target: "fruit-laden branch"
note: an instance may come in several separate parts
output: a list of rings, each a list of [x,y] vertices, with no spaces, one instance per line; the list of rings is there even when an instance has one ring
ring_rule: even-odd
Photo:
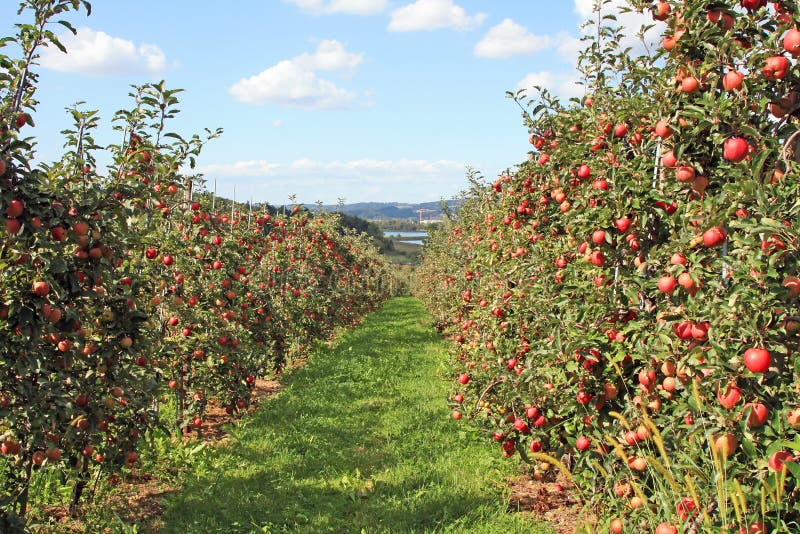
[[[477,401],[475,407],[473,411],[473,416],[478,412],[480,405],[484,400],[487,394],[496,386],[504,382],[505,382],[505,376],[489,384],[484,390]]]

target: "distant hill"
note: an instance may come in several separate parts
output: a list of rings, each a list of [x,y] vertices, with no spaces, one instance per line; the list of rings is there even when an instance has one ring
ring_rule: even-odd
[[[371,220],[394,219],[410,219],[419,220],[420,215],[418,209],[431,210],[422,214],[424,220],[441,218],[441,202],[412,203],[382,202],[368,202],[339,205],[324,205],[325,211],[338,211],[364,219]],[[450,211],[457,211],[460,202],[456,200],[447,200]],[[309,203],[308,208],[313,210],[317,206]]]

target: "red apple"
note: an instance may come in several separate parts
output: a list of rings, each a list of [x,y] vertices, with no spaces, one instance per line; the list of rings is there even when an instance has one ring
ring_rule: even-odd
[[[794,28],[790,28],[785,34],[783,38],[783,46],[785,50],[795,57],[800,56],[800,30]]]
[[[693,166],[686,165],[682,165],[677,168],[676,173],[676,178],[679,182],[686,183],[692,182],[696,176],[696,172]]]
[[[530,430],[526,422],[521,418],[516,418],[513,425],[515,430],[521,433],[526,434],[530,433]]]
[[[744,527],[740,527],[739,534],[767,534],[767,531],[762,521],[759,520],[748,525],[745,532]]]
[[[741,0],[741,5],[750,11],[754,11],[762,7],[766,6],[767,0]]]
[[[769,369],[771,362],[771,357],[770,352],[763,348],[753,347],[745,350],[743,357],[745,366],[753,373],[764,373]]]
[[[75,223],[72,227],[72,231],[76,234],[82,236],[88,235],[89,229],[87,222],[80,221]]]
[[[685,521],[691,516],[697,515],[698,512],[695,501],[690,497],[685,497],[679,501],[676,507],[676,511],[683,521]]]
[[[706,15],[707,20],[713,24],[717,24],[721,25],[724,30],[728,30],[732,28],[735,21],[733,17],[729,14],[720,10],[713,9],[715,10],[709,10]]]
[[[793,408],[787,415],[787,422],[792,428],[796,430],[800,429],[800,408]]]
[[[731,92],[740,90],[744,80],[744,74],[740,72],[735,70],[731,70],[726,73],[723,78],[723,86],[725,90]]]
[[[783,451],[777,451],[771,455],[768,461],[768,465],[770,470],[778,472],[784,469],[784,464],[788,462],[793,461],[793,456],[791,452],[781,450]]]
[[[18,199],[13,199],[10,203],[6,210],[6,213],[9,218],[16,218],[22,215],[25,206],[23,201]]]
[[[673,277],[668,275],[661,277],[658,281],[657,286],[660,291],[667,294],[671,294],[674,290],[677,284],[677,280]]]
[[[32,291],[35,295],[40,297],[44,297],[48,295],[50,291],[50,286],[48,282],[44,281],[35,281],[32,285]]]
[[[729,432],[727,432],[715,437],[713,444],[714,449],[721,457],[728,458],[735,452],[738,445],[738,440],[734,434]]]
[[[720,404],[727,409],[730,410],[741,400],[741,390],[737,386],[733,384],[728,384],[725,394],[721,394],[719,389],[717,393],[717,398]]]
[[[726,236],[725,232],[722,228],[717,226],[718,227],[713,227],[705,231],[703,235],[703,242],[705,246],[710,247],[714,247],[719,245],[725,240]]]
[[[685,76],[681,81],[681,90],[688,94],[697,93],[700,89],[700,83],[698,79],[693,76]]]
[[[790,67],[790,64],[787,58],[783,56],[772,56],[767,58],[764,66],[761,71],[763,76],[770,81],[776,81],[784,78],[788,72]]]
[[[51,237],[56,241],[64,241],[67,237],[67,233],[65,229],[60,226],[55,226],[50,229]]]
[[[735,163],[743,160],[748,156],[750,146],[743,137],[735,136],[726,139],[723,145],[723,155],[724,159]]]
[[[769,411],[766,405],[756,402],[746,403],[742,413],[747,416],[747,425],[752,428],[757,428],[763,426],[767,420]]]
[[[675,265],[685,265],[687,262],[686,256],[680,253],[676,253],[671,256],[670,260],[670,264]]]
[[[653,11],[653,16],[652,14],[654,20],[663,21],[667,19],[671,11],[671,6],[667,2],[660,0],[655,4]]]
[[[6,220],[6,226],[5,224],[6,231],[9,235],[13,236],[18,234],[22,227],[22,223],[17,219],[10,218]]]
[[[674,324],[673,329],[679,339],[684,340],[688,340],[692,339],[692,325],[691,321],[681,321]]]
[[[674,153],[674,150],[670,150],[663,153],[661,159],[663,165],[670,168],[674,168],[677,164],[677,159]]]
[[[44,454],[48,461],[49,462],[59,462],[62,456],[62,452],[58,447],[54,447],[46,450]]]
[[[669,123],[666,119],[662,119],[657,122],[654,130],[655,134],[662,139],[666,139],[670,137],[673,133],[672,129]]]
[[[10,439],[6,439],[0,443],[0,453],[6,455],[10,455],[15,456],[21,452],[21,447],[20,443],[14,440]]]

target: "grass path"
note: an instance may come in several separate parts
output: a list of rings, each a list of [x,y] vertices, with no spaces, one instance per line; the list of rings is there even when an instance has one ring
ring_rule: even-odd
[[[187,479],[185,489],[168,500],[162,531],[184,534],[228,532],[276,532],[407,533],[416,532],[491,533],[538,532],[535,524],[505,512],[502,497],[506,478],[515,470],[515,462],[503,461],[498,451],[483,439],[464,440],[465,427],[450,420],[444,400],[448,385],[437,377],[445,350],[443,341],[421,319],[427,317],[420,303],[407,297],[393,299],[356,329],[343,335],[332,348],[316,351],[306,366],[285,378],[285,387],[234,433],[232,444],[215,452]]]

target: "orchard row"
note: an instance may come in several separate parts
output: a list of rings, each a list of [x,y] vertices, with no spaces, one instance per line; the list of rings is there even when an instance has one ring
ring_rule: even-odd
[[[36,77],[32,69],[40,47],[57,39],[48,29],[59,15],[80,6],[79,2],[32,1],[25,13],[34,16],[33,24],[23,24],[17,40],[23,60],[0,57],[8,76],[0,79],[0,212],[4,220],[0,245],[0,527],[4,533],[23,530],[31,481],[41,469],[58,469],[72,488],[74,510],[90,477],[137,464],[141,440],[153,427],[168,425],[182,431],[202,427],[207,402],[212,398],[232,416],[248,407],[255,380],[280,368],[291,356],[308,348],[316,340],[327,340],[338,327],[352,325],[385,298],[387,268],[367,238],[345,231],[334,214],[314,214],[296,207],[287,214],[226,204],[224,213],[214,209],[222,201],[198,190],[200,177],[190,174],[204,143],[220,133],[187,139],[164,128],[177,112],[177,92],[155,83],[135,88],[132,108],[118,112],[113,121],[121,142],[103,150],[91,136],[99,121],[95,112],[71,109],[75,126],[67,131],[64,158],[51,165],[31,166],[33,139],[26,137],[32,126]],[[111,162],[108,173],[99,173],[94,158],[103,151]],[[177,414],[173,421],[164,421],[164,407]]]
[[[537,477],[558,466],[572,478],[599,530],[618,532],[796,532],[800,527],[800,412],[797,351],[800,341],[800,203],[798,199],[798,117],[800,113],[800,15],[795,1],[640,1],[626,7],[651,14],[664,39],[651,54],[619,48],[630,41],[614,25],[614,13],[597,19],[580,60],[587,96],[564,105],[542,90],[526,115],[534,151],[518,170],[486,186],[475,179],[457,218],[430,239],[417,282],[420,294],[453,344],[453,418],[469,420],[487,433],[505,457],[519,454],[531,463]],[[605,13],[619,3],[599,2]]]

